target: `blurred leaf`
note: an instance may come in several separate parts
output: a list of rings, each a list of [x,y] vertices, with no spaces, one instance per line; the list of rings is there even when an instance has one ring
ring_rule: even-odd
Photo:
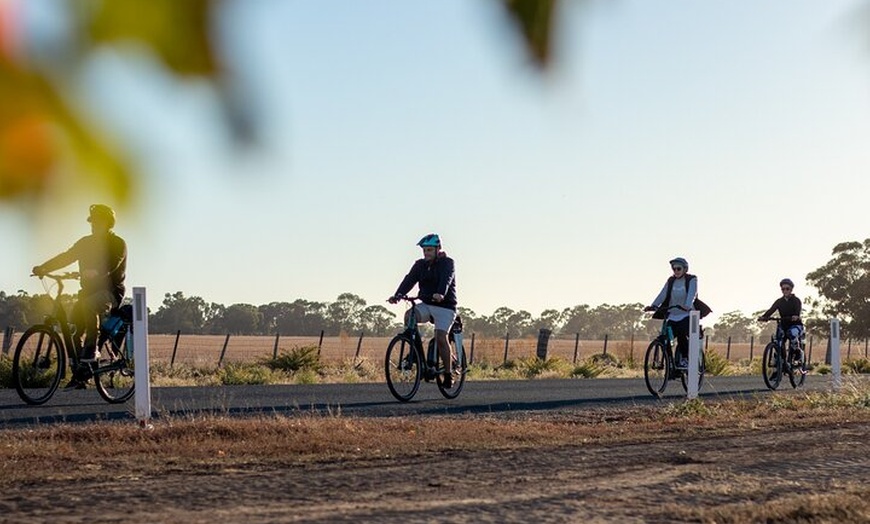
[[[549,65],[551,57],[551,27],[557,0],[502,0],[511,17],[517,24],[524,38],[526,46],[537,66],[544,68]]]
[[[128,202],[131,183],[131,175],[124,161],[113,152],[107,141],[85,126],[48,81],[39,74],[23,70],[7,60],[0,58],[0,199],[14,199],[40,196],[56,176],[65,160],[72,164],[69,170],[76,184],[101,190],[120,203]]]
[[[217,73],[218,67],[212,48],[210,30],[210,13],[217,0],[91,0],[91,2],[79,2],[75,4],[86,19],[86,32],[95,43],[115,43],[126,40],[138,41],[153,51],[164,64],[178,74],[211,76]]]

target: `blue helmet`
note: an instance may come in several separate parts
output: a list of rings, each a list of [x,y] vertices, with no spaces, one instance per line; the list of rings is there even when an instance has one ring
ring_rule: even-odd
[[[685,270],[688,270],[689,265],[685,258],[679,257],[673,259],[669,262],[671,266],[676,265],[674,264],[682,266]]]
[[[434,233],[430,233],[422,238],[417,244],[418,246],[423,247],[433,247],[440,248],[441,244],[440,239],[438,235]]]

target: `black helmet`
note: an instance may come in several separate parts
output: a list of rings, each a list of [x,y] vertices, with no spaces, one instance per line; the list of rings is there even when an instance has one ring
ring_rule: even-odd
[[[788,278],[785,278],[781,280],[779,284],[780,286],[787,285],[793,288],[794,288],[794,284],[792,280]]]

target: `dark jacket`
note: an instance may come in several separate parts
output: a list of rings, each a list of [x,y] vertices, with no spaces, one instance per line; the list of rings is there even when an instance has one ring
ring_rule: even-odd
[[[765,312],[761,317],[768,318],[776,311],[778,311],[781,319],[783,328],[787,328],[796,325],[802,325],[801,320],[795,321],[790,320],[792,316],[800,316],[802,307],[802,303],[798,297],[794,295],[787,297],[781,297],[773,303],[770,309]]]
[[[118,302],[123,298],[125,291],[125,283],[127,256],[127,249],[125,240],[110,231],[104,234],[93,234],[81,238],[68,250],[45,262],[42,266],[45,271],[52,271],[64,267],[78,260],[80,272],[95,270],[99,275],[95,278],[88,278],[82,275],[81,284],[81,294],[86,295],[105,290],[111,292]]]
[[[420,259],[415,262],[397,289],[395,295],[405,295],[416,285],[420,286],[418,294],[423,303],[455,310],[457,306],[456,283],[454,261],[442,252],[430,263],[424,259]],[[434,294],[440,294],[444,296],[443,302],[436,302],[431,299]]]

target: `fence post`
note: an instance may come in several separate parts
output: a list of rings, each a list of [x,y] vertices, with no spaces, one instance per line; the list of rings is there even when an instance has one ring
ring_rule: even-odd
[[[273,360],[277,359],[278,346],[279,344],[280,332],[276,332],[275,340],[273,350]]]
[[[830,362],[832,370],[832,386],[834,390],[839,390],[841,386],[840,338],[840,324],[838,318],[832,318],[830,321],[830,335],[829,339],[830,355]]]
[[[11,348],[12,343],[12,339],[14,332],[14,328],[7,326],[4,330],[2,345],[2,355],[8,355]]]
[[[180,337],[181,329],[177,330],[177,331],[172,354],[170,363],[170,367],[171,369],[174,365],[175,359],[176,359],[177,349]]]
[[[813,340],[814,337],[813,337],[811,334],[810,338],[808,352],[807,361],[808,365],[812,360]]]
[[[509,336],[509,332],[506,332],[505,339],[504,353],[504,357],[503,364],[506,364],[508,356],[509,341],[510,337]]]
[[[852,341],[850,337],[847,342],[847,356],[846,360],[848,361],[851,360],[851,349]]]
[[[630,337],[630,353],[629,358],[630,362],[634,363],[634,357],[633,353],[634,347],[634,334],[633,331]]]
[[[575,338],[575,343],[573,359],[573,363],[576,364],[577,362],[579,346],[579,340],[580,336],[579,332],[577,332]]]
[[[709,335],[706,335],[705,338],[705,342],[704,347],[705,351],[709,349]]]
[[[867,359],[868,357],[868,341],[869,340],[865,339],[865,345],[864,358]]]
[[[550,337],[552,333],[552,330],[545,328],[540,328],[538,338],[536,350],[536,354],[537,358],[544,361],[547,359],[548,349],[548,342]]]
[[[754,353],[754,335],[751,335],[750,342],[750,361],[751,361],[753,353]]]
[[[731,343],[731,337],[729,336],[727,340],[726,353],[726,360],[730,361]]]
[[[218,368],[222,367],[223,359],[224,361],[225,354],[228,344],[230,337],[230,336],[229,332],[226,336],[220,356],[218,364]]]
[[[471,344],[469,360],[468,364],[470,365],[473,364],[474,360],[475,337],[475,333],[472,333]]]
[[[321,330],[318,345],[318,357],[319,359],[321,355],[321,351],[324,335],[324,330]]]
[[[354,358],[355,363],[359,357],[362,341],[364,336],[364,332],[362,331],[361,330],[358,340],[358,342],[355,355]]]
[[[607,334],[605,334],[604,340],[603,355],[607,355],[607,351],[608,339],[609,335]]]

